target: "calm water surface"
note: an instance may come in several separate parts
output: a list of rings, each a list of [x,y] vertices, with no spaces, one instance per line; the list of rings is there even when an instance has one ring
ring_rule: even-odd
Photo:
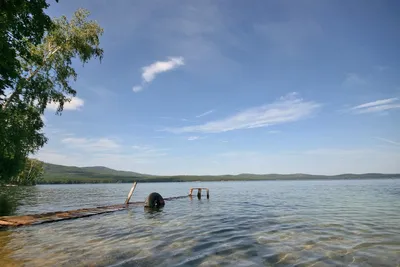
[[[133,199],[141,202],[152,191],[158,192],[164,197],[185,195],[190,187],[210,187],[210,199],[183,199],[167,202],[163,210],[156,212],[146,212],[143,207],[133,207],[127,210],[80,219],[0,231],[0,266],[239,266],[400,266],[400,180],[355,180],[351,181],[289,181],[138,184]],[[33,187],[1,188],[0,196],[4,195],[19,205],[8,207],[4,212],[18,214],[36,213],[122,203],[130,189],[131,184],[109,184],[105,185],[46,185]]]

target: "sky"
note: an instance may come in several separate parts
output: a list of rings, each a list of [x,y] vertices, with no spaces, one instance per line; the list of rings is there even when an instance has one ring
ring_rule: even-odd
[[[123,0],[111,1],[62,0],[52,3],[47,12],[52,18],[64,15],[70,18],[75,10],[81,7],[90,10],[90,19],[96,20],[105,31],[100,40],[105,55],[102,61],[94,60],[83,66],[79,61],[73,62],[79,78],[72,84],[78,94],[65,107],[61,116],[55,114],[56,105],[49,104],[43,117],[46,124],[44,131],[50,140],[34,157],[50,163],[80,166],[104,166],[116,169],[163,175],[192,174],[291,173],[329,174],[379,172],[384,173],[400,173],[400,18],[400,1],[336,1],[332,0],[274,1],[261,0],[247,1],[206,0],[200,1]]]

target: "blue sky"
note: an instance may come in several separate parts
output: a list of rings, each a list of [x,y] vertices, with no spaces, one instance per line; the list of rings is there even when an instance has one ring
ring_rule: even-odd
[[[105,51],[103,62],[93,61],[83,67],[77,62],[78,81],[73,84],[79,94],[65,108],[62,116],[55,115],[54,106],[49,105],[45,115],[48,144],[34,156],[50,163],[83,166],[103,165],[111,168],[156,174],[299,173],[325,174],[379,172],[389,173],[400,172],[400,35],[398,30],[400,2],[394,1],[222,1],[67,1],[52,4],[48,11],[51,16],[70,15],[80,6],[91,11],[90,18],[96,20],[105,30],[100,42]]]

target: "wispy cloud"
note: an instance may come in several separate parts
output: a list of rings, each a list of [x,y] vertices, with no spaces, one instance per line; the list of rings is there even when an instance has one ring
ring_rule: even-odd
[[[136,93],[139,92],[143,90],[143,86],[133,86],[132,89],[132,91]]]
[[[376,100],[376,101],[365,103],[351,108],[350,111],[357,114],[369,113],[385,111],[387,110],[400,108],[400,103],[398,98],[390,98],[388,99]]]
[[[78,97],[73,97],[72,96],[71,101],[67,102],[64,103],[63,110],[80,110],[84,105],[84,100]],[[57,110],[59,106],[57,103],[53,102],[52,102],[47,105],[47,107],[48,109],[56,111]]]
[[[270,104],[252,108],[245,110],[227,118],[221,120],[211,121],[204,124],[183,127],[164,129],[167,131],[175,133],[200,132],[201,133],[217,133],[230,131],[234,130],[256,128],[296,121],[307,117],[314,113],[320,106],[320,104],[312,101],[304,101],[303,99],[299,98],[297,93],[291,93]]]
[[[170,149],[166,148],[155,148],[151,146],[145,145],[135,145],[131,147],[134,149],[132,150],[134,150],[141,155],[157,154],[158,155],[166,155],[166,153],[164,153]]]
[[[160,116],[162,117],[158,117],[158,118],[166,120],[178,120],[183,122],[187,122],[191,120],[184,118],[177,118],[165,116]]]
[[[324,155],[328,156],[339,155],[356,155],[365,153],[369,153],[374,150],[368,149],[351,149],[333,148],[322,148],[318,149],[308,150],[300,152],[300,154],[313,155]]]
[[[400,142],[398,142],[384,138],[378,137],[374,137],[377,139],[385,142],[399,146],[400,146]]]
[[[144,146],[134,145],[131,147],[135,150],[143,151],[148,150],[151,148],[148,146]]]
[[[191,136],[187,138],[188,141],[192,141],[200,139],[200,137],[198,136]]]
[[[70,137],[68,138],[64,138],[61,142],[71,147],[81,149],[87,151],[114,151],[120,148],[120,145],[115,141],[111,139],[107,138],[93,138],[95,139],[85,138]]]
[[[346,76],[345,80],[343,82],[343,86],[351,87],[354,86],[366,85],[368,83],[364,78],[359,75],[355,73],[348,73]]]
[[[214,110],[211,110],[207,111],[196,116],[196,118],[198,118],[206,116],[214,112]]]
[[[142,91],[145,85],[153,81],[158,74],[172,70],[176,68],[185,64],[184,62],[184,58],[182,57],[169,57],[167,61],[158,61],[151,64],[142,68],[142,81],[141,85],[137,85],[132,88],[133,92],[138,92]]]

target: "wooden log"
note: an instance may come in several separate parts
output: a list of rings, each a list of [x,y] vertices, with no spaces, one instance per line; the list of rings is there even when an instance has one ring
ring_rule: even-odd
[[[122,204],[113,205],[90,208],[85,208],[73,210],[50,212],[39,214],[34,214],[11,216],[0,216],[0,229],[3,227],[15,227],[27,225],[35,225],[39,224],[55,222],[64,220],[68,220],[82,218],[97,215],[113,212],[119,211],[127,209],[132,206],[143,205],[146,203],[142,202],[131,202],[126,205]],[[187,196],[183,196],[164,198],[165,201],[170,201],[178,199],[187,198]]]
[[[134,182],[134,183],[131,189],[125,202],[125,204],[128,204],[133,194],[136,187],[137,182]]]

